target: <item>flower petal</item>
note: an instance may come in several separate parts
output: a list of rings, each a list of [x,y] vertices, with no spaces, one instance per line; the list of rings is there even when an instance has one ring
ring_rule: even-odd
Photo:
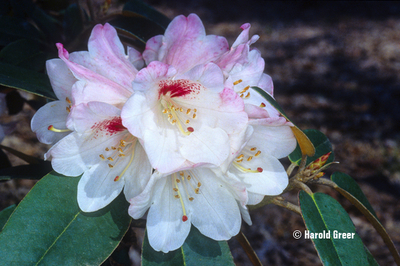
[[[182,222],[182,207],[180,201],[174,198],[171,179],[167,178],[163,178],[155,184],[152,203],[147,218],[147,223],[146,227],[150,244],[156,251],[161,251],[165,253],[177,249],[182,246],[190,231],[191,225],[190,221]]]
[[[206,168],[202,168],[194,171],[201,184],[200,193],[195,195],[194,200],[190,203],[191,215],[190,215],[192,224],[197,227],[202,234],[213,239],[218,241],[223,240],[228,240],[239,232],[241,224],[241,216],[238,204],[230,191],[229,185],[220,179],[210,170]]]
[[[62,132],[60,133],[49,130],[49,126],[51,125],[58,129],[66,129],[66,122],[68,114],[67,109],[66,111],[67,103],[64,101],[55,101],[48,103],[42,107],[36,112],[31,121],[31,128],[33,132],[35,132],[40,142],[47,144],[53,144],[60,140],[64,137],[71,132]]]
[[[120,180],[115,182],[114,180],[116,173],[120,172],[119,169],[110,169],[105,161],[93,166],[88,170],[85,171],[78,184],[78,190],[77,194],[78,204],[81,210],[85,212],[91,212],[96,211],[106,206],[118,196],[122,190],[124,183]]]
[[[123,104],[132,93],[130,87],[125,87],[81,65],[70,60],[68,52],[63,48],[62,44],[57,44],[59,52],[59,56],[66,64],[70,70],[79,81],[75,83],[72,89],[72,93],[75,104],[84,103],[91,101],[100,101],[116,105]],[[74,61],[77,61],[78,56],[83,54],[73,53],[71,57],[75,57]],[[103,93],[98,93],[100,91]]]
[[[206,36],[204,27],[199,17],[194,14],[190,14],[187,18],[183,16],[176,17],[169,25],[163,37],[161,46],[159,46],[160,42],[159,37],[150,40],[150,43],[146,48],[143,55],[147,62],[153,59],[172,65],[177,69],[179,73],[183,73],[197,65],[212,61],[228,50],[228,44],[225,38],[219,36],[211,35]]]
[[[275,126],[253,125],[254,129],[254,132],[252,136],[247,145],[252,147],[256,147],[261,150],[262,154],[268,154],[274,157],[279,159],[288,156],[296,147],[297,142],[291,129],[289,125]]]
[[[46,61],[46,68],[50,81],[52,87],[54,92],[59,100],[64,101],[68,96],[72,101],[71,94],[71,89],[73,85],[77,80],[64,62],[60,59],[53,59]]]

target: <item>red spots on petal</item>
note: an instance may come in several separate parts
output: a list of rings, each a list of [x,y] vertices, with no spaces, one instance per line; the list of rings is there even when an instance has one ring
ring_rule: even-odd
[[[188,218],[185,214],[183,217],[182,215],[182,221],[185,222],[189,219]]]
[[[189,80],[180,79],[178,80],[163,80],[159,82],[159,97],[162,95],[167,95],[168,93],[171,98],[176,97],[181,97],[190,94],[198,94],[202,87],[199,83],[192,82]]]
[[[102,135],[104,134],[107,136],[111,136],[119,132],[126,130],[126,128],[122,125],[122,121],[121,117],[115,117],[110,119],[95,123],[91,128],[94,132],[94,135],[95,139],[98,135]]]

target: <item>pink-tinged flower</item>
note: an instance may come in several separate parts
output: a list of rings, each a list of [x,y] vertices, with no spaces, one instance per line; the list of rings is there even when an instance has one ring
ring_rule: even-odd
[[[226,80],[221,70],[213,61],[229,49],[224,38],[216,36],[206,36],[203,25],[198,17],[192,14],[187,18],[183,16],[179,16],[173,20],[167,29],[164,36],[156,36],[148,41],[144,53],[144,57],[148,66],[139,71],[133,83],[134,93],[122,109],[122,118],[123,124],[132,134],[140,139],[152,165],[158,171],[165,174],[200,165],[220,166],[232,153],[237,151],[238,147],[232,147],[233,143],[232,138],[240,138],[246,129],[248,118],[244,110],[243,100],[230,88],[224,86]]]
[[[131,83],[135,78],[139,68],[143,66],[143,60],[140,53],[129,47],[127,56],[114,28],[108,24],[95,26],[90,37],[87,51],[68,53],[61,44],[57,44],[60,59],[47,60],[47,70],[54,92],[59,100],[47,104],[37,111],[31,122],[32,129],[37,135],[40,141],[49,144],[55,144],[45,155],[45,159],[52,159],[53,170],[68,176],[82,176],[78,185],[78,201],[80,208],[84,211],[95,211],[107,205],[124,189],[126,198],[130,199],[141,192],[151,175],[152,169],[142,147],[122,124],[120,113],[123,105],[132,93]]]
[[[146,227],[150,244],[156,251],[168,252],[177,249],[182,246],[191,229],[192,223],[204,235],[218,241],[227,240],[239,232],[241,224],[241,206],[247,202],[247,192],[243,183],[224,177],[218,176],[209,168],[198,167],[193,169],[174,173],[166,177],[158,173],[154,174],[141,194],[130,200],[129,214],[135,219],[141,218],[149,208]],[[248,217],[248,212],[244,209],[244,218]]]
[[[288,122],[254,90],[254,98],[248,95],[251,86],[260,86],[272,95],[272,81],[264,72],[264,61],[257,50],[251,50],[249,46],[257,40],[257,35],[249,40],[248,33],[250,24],[242,25],[243,31],[229,50],[223,37],[206,36],[200,19],[193,14],[188,17],[179,16],[172,21],[164,36],[157,36],[149,40],[143,55],[148,67],[139,72],[133,84],[135,92],[122,109],[123,124],[141,140],[152,164],[156,171],[141,194],[131,199],[129,213],[135,219],[142,217],[148,209],[147,228],[150,245],[156,250],[166,252],[177,249],[184,243],[192,223],[203,234],[215,240],[228,240],[239,232],[242,218],[251,225],[251,221],[246,205],[259,203],[265,195],[279,195],[288,185],[288,176],[278,159],[286,156],[295,148],[296,142]]]
[[[253,128],[253,132],[250,138],[236,158],[232,162],[226,174],[232,178],[236,177],[242,182],[246,184],[249,198],[247,204],[251,205],[259,203],[265,195],[277,195],[281,194],[288,184],[288,177],[286,172],[279,160],[289,155],[296,148],[296,140],[290,127],[294,125],[280,115],[278,111],[256,91],[250,87],[256,86],[262,89],[273,98],[273,83],[271,78],[267,74],[263,73],[265,64],[258,49],[251,49],[250,45],[257,41],[259,37],[255,35],[249,38],[250,24],[246,23],[241,26],[242,32],[233,44],[231,49],[219,58],[216,63],[223,70],[225,77],[227,75],[226,86],[233,85],[234,89],[240,96],[244,100],[246,112],[249,117],[249,125]]]

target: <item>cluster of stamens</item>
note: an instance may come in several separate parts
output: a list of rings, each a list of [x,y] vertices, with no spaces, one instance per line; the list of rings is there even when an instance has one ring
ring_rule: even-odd
[[[255,147],[251,148],[249,150],[243,149],[241,154],[233,161],[233,165],[243,172],[248,173],[256,173],[264,171],[262,167],[257,167],[257,169],[255,170],[250,169],[252,168],[247,168],[241,165],[244,163],[249,162],[250,162],[261,154],[261,151],[259,150]]]
[[[130,159],[127,165],[120,174],[115,177],[113,181],[117,181],[120,180],[123,175],[127,170],[131,164],[133,160],[134,156],[134,150],[137,139],[132,136],[131,136],[127,138],[131,138],[131,140],[125,140],[121,139],[118,146],[117,147],[113,146],[107,147],[105,149],[105,154],[109,154],[108,155],[100,154],[99,157],[104,161],[108,161],[108,166],[111,170],[112,169],[117,165],[122,162],[124,157],[125,157],[130,154]]]
[[[185,171],[180,171],[179,173],[175,173],[171,175],[173,185],[174,197],[175,199],[179,199],[182,207],[183,213],[183,214],[182,218],[183,222],[187,221],[188,218],[187,218],[185,206],[182,198],[182,194],[179,185],[182,189],[183,186],[183,191],[189,201],[193,201],[194,199],[193,195],[201,193],[200,192],[201,183],[199,180],[195,175],[193,172],[188,172],[190,173],[185,175]]]
[[[72,104],[71,100],[67,97],[66,96],[66,101],[68,105],[66,108],[66,109],[69,114],[71,110],[71,104]]]
[[[192,109],[189,108],[177,107],[173,104],[167,102],[164,106],[166,105],[167,107],[163,109],[162,113],[166,115],[168,120],[169,121],[171,125],[176,125],[182,134],[187,136],[194,132],[194,128],[190,126],[185,128],[187,129],[185,131],[184,126],[184,125],[188,125],[191,121],[192,120],[196,119],[197,115],[197,110],[196,108]]]
[[[250,86],[246,86],[245,88],[238,92],[237,92],[242,99],[248,99],[250,96],[250,92],[248,91],[250,88]],[[237,85],[241,83],[242,82],[244,81],[240,79],[236,81],[232,84],[235,85]],[[267,106],[266,105],[266,104],[262,102],[259,106],[260,107],[262,108]]]

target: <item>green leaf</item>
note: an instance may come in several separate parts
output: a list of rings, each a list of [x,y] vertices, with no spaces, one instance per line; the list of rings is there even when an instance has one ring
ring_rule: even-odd
[[[279,113],[294,125],[294,126],[290,128],[292,129],[293,133],[295,136],[297,141],[300,148],[301,153],[310,157],[311,155],[312,157],[315,153],[315,149],[313,145],[313,144],[303,132],[292,122],[284,112],[283,110],[271,95],[270,95],[262,89],[258,87],[250,87],[253,89],[257,92],[271,104]]]
[[[15,204],[3,209],[0,213],[0,233],[4,226],[15,209],[16,207],[16,205]]]
[[[64,17],[64,23],[66,38],[68,40],[72,40],[75,38],[82,32],[83,28],[83,23],[81,13],[81,11],[77,4],[72,4],[66,9]]]
[[[29,179],[38,180],[40,179],[45,175],[52,171],[51,163],[46,161],[43,161],[37,164],[23,165],[21,165],[2,169],[0,169],[0,180],[21,179]]]
[[[41,35],[39,31],[29,23],[25,20],[20,18],[14,17],[4,16],[0,16],[0,45],[4,46],[12,42],[22,38],[26,39],[30,39],[39,41],[41,39]]]
[[[123,35],[120,37],[125,37],[126,39],[122,38],[122,41],[127,41],[129,46],[144,46],[148,39],[153,37],[164,33],[165,29],[156,23],[142,16],[138,16],[138,15],[130,11],[123,11],[122,15],[117,16],[113,19],[108,21],[111,25],[117,28],[119,34]]]
[[[0,62],[0,84],[9,87],[23,90],[40,96],[55,100],[57,99],[52,89],[48,76],[44,74],[37,72],[29,70],[13,65]]]
[[[400,266],[400,255],[395,245],[383,226],[380,222],[375,213],[372,207],[361,190],[351,177],[346,175],[342,173],[335,173],[333,176],[332,181],[336,182],[337,180],[340,184],[334,183],[334,188],[350,201],[350,202],[360,210],[373,226],[377,231],[390,251],[396,263]]]
[[[0,234],[0,255],[3,265],[51,265],[62,262],[62,265],[100,265],[113,251],[118,245],[129,226],[130,218],[127,212],[128,204],[125,199],[123,193],[109,205],[101,210],[93,213],[83,213],[79,208],[77,202],[77,185],[80,177],[66,177],[53,172],[41,179],[20,203],[13,213]]]
[[[348,175],[344,173],[339,172],[335,172],[331,177],[331,180],[335,182],[340,188],[348,192],[367,208],[369,212],[371,212],[377,219],[377,216],[374,210],[365,195],[360,188],[353,178]]]
[[[312,129],[308,129],[303,131],[305,134],[310,140],[314,146],[315,148],[315,154],[312,156],[307,158],[306,165],[308,165],[320,157],[330,152],[332,152],[326,162],[326,164],[333,162],[334,158],[334,154],[332,148],[332,146],[328,138],[321,132],[317,130]],[[299,165],[302,157],[302,153],[300,148],[298,144],[296,148],[289,156],[289,158],[291,162],[296,164]]]
[[[166,29],[170,22],[170,19],[163,14],[153,8],[142,1],[138,0],[132,0],[127,2],[124,6],[123,10],[125,11],[129,11],[138,15],[138,16],[142,16],[146,18],[155,23],[156,23],[164,29]]]
[[[193,225],[188,237],[182,247],[177,250],[166,253],[155,251],[150,245],[148,240],[147,233],[145,235],[142,252],[142,266],[162,265],[166,266],[168,265],[175,266],[186,265],[184,266],[199,265],[211,265],[216,266],[220,265],[223,266],[234,265],[233,259],[228,245],[226,241],[215,241],[201,234]]]
[[[40,46],[38,42],[31,40],[25,39],[21,39],[12,43],[11,43],[4,48],[0,51],[0,62],[11,64],[17,66],[35,71],[40,71],[44,69],[46,59],[46,55],[40,50]]]
[[[300,205],[304,221],[310,233],[320,234],[325,232],[325,237],[328,232],[330,239],[320,239],[318,238],[312,239],[320,258],[324,265],[368,265],[368,258],[361,239],[357,233],[351,220],[347,213],[337,201],[328,195],[322,193],[308,194],[301,190],[299,196]],[[345,239],[336,237],[335,232],[340,233],[350,234],[350,238]]]

